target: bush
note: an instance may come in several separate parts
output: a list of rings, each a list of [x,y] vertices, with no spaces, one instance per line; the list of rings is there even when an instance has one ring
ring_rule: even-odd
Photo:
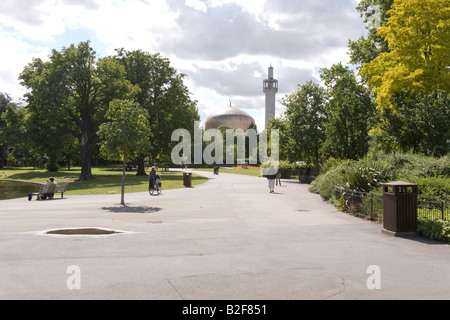
[[[330,195],[334,192],[334,186],[339,186],[349,190],[368,192],[372,192],[380,189],[382,183],[400,180],[408,182],[419,184],[419,198],[422,200],[428,200],[444,202],[450,202],[450,182],[448,178],[450,171],[450,164],[448,156],[441,157],[439,159],[422,155],[407,153],[392,153],[390,154],[380,153],[378,154],[371,154],[358,161],[341,161],[331,158],[324,163],[321,167],[321,173],[313,183],[310,190],[319,194],[326,200],[330,199]]]
[[[450,242],[450,221],[446,220],[433,220],[425,218],[420,217],[418,220],[418,232],[423,236],[432,240],[444,241],[445,242]]]
[[[415,178],[411,178],[409,182],[414,183],[418,185],[418,198],[425,201],[426,200],[430,201],[450,203],[450,179],[447,177],[419,177]]]
[[[52,172],[58,172],[60,168],[58,164],[49,162],[46,165],[46,167],[47,171]]]
[[[343,177],[344,183],[343,187],[349,190],[357,191],[368,192],[376,188],[381,184],[393,180],[393,176],[391,166],[386,161],[367,158],[351,163],[343,169]]]
[[[323,200],[327,201],[334,198],[335,192],[335,186],[343,183],[343,178],[342,173],[340,167],[330,170],[324,174],[320,175],[311,183],[310,191],[317,193],[321,196]]]

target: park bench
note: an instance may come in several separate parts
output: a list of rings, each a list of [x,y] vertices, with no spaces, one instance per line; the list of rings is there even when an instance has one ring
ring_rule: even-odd
[[[37,195],[37,200],[41,200],[41,195],[46,194],[50,194],[61,193],[61,198],[63,198],[63,193],[67,190],[68,184],[69,183],[61,183],[57,184],[41,184],[39,192],[35,193],[33,193],[33,195]]]

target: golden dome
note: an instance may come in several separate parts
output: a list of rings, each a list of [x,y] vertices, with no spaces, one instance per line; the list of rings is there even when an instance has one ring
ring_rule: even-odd
[[[241,129],[246,132],[251,124],[255,125],[255,120],[249,114],[242,110],[238,108],[233,107],[230,102],[230,106],[228,106],[224,112],[220,112],[212,115],[208,118],[205,124],[205,130],[212,129],[216,129],[221,126],[224,125],[236,130]]]

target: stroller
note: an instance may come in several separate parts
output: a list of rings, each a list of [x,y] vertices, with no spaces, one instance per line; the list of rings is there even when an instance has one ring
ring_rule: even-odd
[[[216,166],[214,168],[214,174],[218,175],[219,173],[219,168],[220,167]]]

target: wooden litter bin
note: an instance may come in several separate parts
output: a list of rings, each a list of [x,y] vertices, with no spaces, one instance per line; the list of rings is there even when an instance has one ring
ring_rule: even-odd
[[[399,181],[394,182],[383,184],[383,204],[384,208],[383,225],[383,232],[397,236],[417,235],[417,202],[418,186],[415,184]]]

